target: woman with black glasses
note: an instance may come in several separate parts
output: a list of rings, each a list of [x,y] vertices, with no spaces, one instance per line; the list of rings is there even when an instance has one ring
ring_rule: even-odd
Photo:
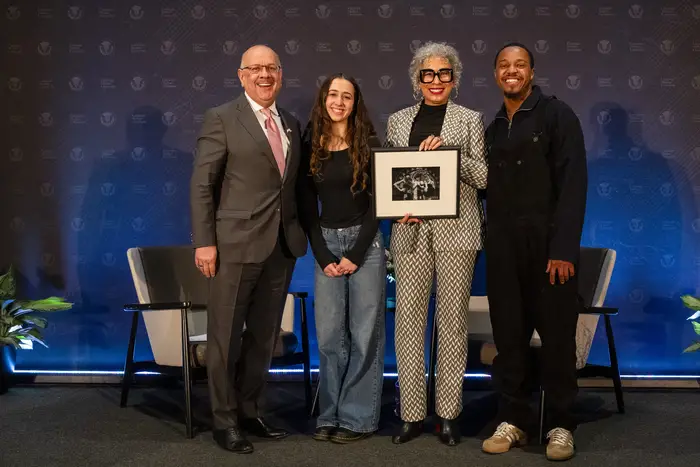
[[[427,406],[424,351],[429,299],[435,277],[437,300],[437,321],[438,343],[435,404],[437,416],[436,431],[442,443],[452,446],[460,442],[456,420],[462,409],[462,386],[467,354],[467,318],[473,273],[478,252],[482,249],[484,214],[477,190],[486,188],[487,172],[484,139],[484,127],[481,114],[454,103],[451,99],[452,90],[457,92],[463,68],[456,50],[449,45],[428,42],[416,50],[409,68],[409,74],[418,103],[390,115],[387,124],[386,145],[392,147],[417,147],[421,150],[432,150],[442,146],[459,146],[461,150],[459,218],[422,220],[413,218],[409,212],[392,226],[390,249],[393,254],[397,289],[395,341],[403,425],[392,441],[397,444],[408,442],[422,433]]]

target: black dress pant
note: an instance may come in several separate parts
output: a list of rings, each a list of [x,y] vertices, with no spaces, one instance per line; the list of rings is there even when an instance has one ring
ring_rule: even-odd
[[[498,353],[493,366],[495,388],[500,394],[499,419],[524,429],[535,419],[529,404],[531,395],[532,355],[530,343],[534,328],[538,331],[542,342],[540,366],[540,380],[547,396],[547,424],[550,428],[559,427],[574,431],[576,423],[571,413],[571,407],[577,394],[576,345],[575,339],[579,307],[577,275],[562,285],[558,280],[551,286],[547,272],[548,242],[547,229],[543,226],[513,223],[509,225],[489,226],[487,237],[487,291],[493,334]]]
[[[270,256],[262,263],[238,263],[227,261],[225,247],[219,248],[219,263],[217,273],[211,281],[207,328],[207,368],[214,429],[223,429],[237,425],[239,418],[254,418],[259,416],[258,407],[266,382],[274,347],[278,337],[288,289],[296,260],[289,252],[284,241],[281,237]]]

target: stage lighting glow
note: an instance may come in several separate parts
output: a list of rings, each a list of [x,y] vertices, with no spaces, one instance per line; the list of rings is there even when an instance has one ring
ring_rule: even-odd
[[[58,376],[62,375],[83,376],[96,376],[105,375],[103,376],[112,375],[119,376],[123,375],[123,371],[113,371],[91,370],[20,370],[14,369],[13,374],[42,375],[53,375]],[[135,373],[139,375],[161,375],[157,372],[142,371]]]
[[[82,375],[87,376],[110,375],[119,376],[123,375],[123,371],[116,370],[114,371],[90,370],[46,370],[24,369],[15,369],[14,373],[18,374],[37,375],[53,375],[57,376],[64,375]],[[621,375],[621,379],[674,379],[687,380],[700,379],[700,375],[647,375],[630,374],[628,375]],[[304,369],[286,369],[270,369],[269,372],[273,374],[302,374]],[[465,373],[464,377],[468,379],[490,379],[491,375],[484,373]],[[161,373],[155,372],[143,371],[135,373],[138,375],[158,375]],[[384,372],[384,377],[396,378],[398,376],[396,372]],[[314,368],[309,371],[312,373],[318,373],[318,369]]]

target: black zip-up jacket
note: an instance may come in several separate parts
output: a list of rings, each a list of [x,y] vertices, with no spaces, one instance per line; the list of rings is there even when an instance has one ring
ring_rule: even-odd
[[[549,259],[577,262],[586,207],[587,179],[586,153],[582,129],[578,117],[568,105],[555,97],[544,95],[538,86],[533,86],[532,92],[509,121],[504,104],[486,131],[489,171],[487,189],[487,221],[489,229],[513,229],[525,224],[546,227],[549,245]]]

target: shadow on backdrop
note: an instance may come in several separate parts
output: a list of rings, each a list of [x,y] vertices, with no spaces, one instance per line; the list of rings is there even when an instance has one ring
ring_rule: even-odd
[[[32,352],[31,359],[43,368],[98,369],[120,369],[123,364],[129,328],[129,317],[121,310],[124,303],[137,301],[126,256],[126,249],[137,246],[182,244],[190,242],[188,191],[192,162],[192,154],[166,145],[164,140],[170,125],[176,124],[172,115],[152,106],[135,108],[128,117],[123,149],[115,152],[97,152],[78,219],[72,227],[76,247],[78,288],[74,310],[60,317],[60,328],[53,333],[51,352]],[[150,358],[150,349],[141,337],[137,346],[137,358]]]
[[[645,141],[641,133],[642,123],[630,123],[630,112],[616,102],[599,102],[591,108],[589,124],[596,132],[588,153],[589,185],[587,212],[582,241],[584,245],[611,248],[617,250],[617,259],[606,303],[620,308],[620,315],[613,320],[621,373],[636,373],[635,368],[654,368],[660,372],[670,369],[691,368],[693,363],[683,361],[681,336],[686,325],[678,296],[692,289],[692,259],[695,247],[683,238],[684,218],[695,211],[694,201],[684,169],[677,162],[678,153],[670,151],[655,152]],[[608,363],[604,328],[598,328],[589,360],[595,363]]]

